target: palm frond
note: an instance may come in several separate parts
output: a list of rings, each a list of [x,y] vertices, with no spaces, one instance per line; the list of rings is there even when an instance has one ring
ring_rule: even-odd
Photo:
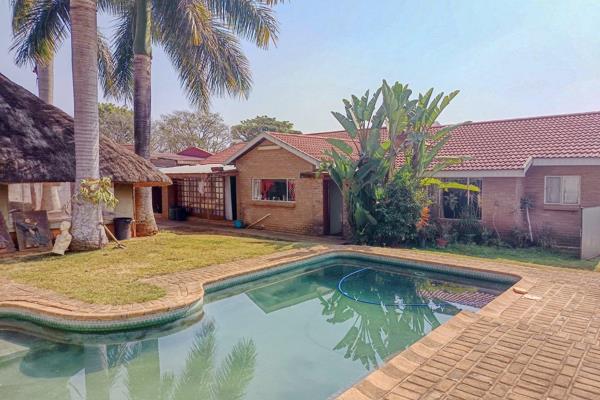
[[[37,63],[45,64],[51,60],[59,47],[67,36],[70,30],[69,5],[69,0],[18,0],[13,2],[13,41],[10,50],[15,52],[15,61],[18,66]]]
[[[215,326],[213,321],[207,321],[201,327],[199,331],[195,334],[193,345],[187,356],[184,370],[182,374],[176,379],[173,390],[173,399],[209,399],[210,384],[213,376],[216,347]]]
[[[210,95],[216,95],[247,96],[251,86],[251,79],[248,61],[241,50],[239,42],[233,33],[214,17],[207,20],[195,20],[197,13],[191,13],[184,7],[172,7],[166,0],[155,0],[153,12],[153,35],[154,41],[161,44],[177,70],[183,87],[192,103],[201,109],[208,109],[210,102]],[[200,35],[196,40],[192,40],[195,34]],[[210,24],[197,29],[206,22]]]
[[[192,44],[196,46],[199,45],[211,34],[209,30],[211,29],[212,25],[211,21],[213,17],[211,12],[207,7],[204,1],[194,0],[179,0],[178,6],[177,6],[179,13],[174,13],[171,11],[177,11],[177,9],[169,5],[169,10],[163,10],[159,13],[162,18],[160,19],[164,24],[168,18],[178,14],[184,17],[186,24],[181,26],[183,32],[188,31]],[[160,2],[161,5],[166,3]]]
[[[243,399],[247,387],[254,375],[256,360],[256,349],[253,340],[240,340],[232,349],[215,375],[215,383],[212,390],[214,400],[239,400]]]
[[[11,24],[13,31],[17,29],[21,25],[24,18],[31,12],[31,8],[35,5],[35,0],[10,0],[9,4],[12,11],[12,17]]]
[[[113,49],[112,58],[113,63],[111,85],[109,93],[110,96],[120,100],[130,101],[133,96],[133,70],[134,48],[134,30],[135,12],[133,2],[130,2],[130,7],[119,15],[117,26],[115,29],[115,34],[112,40],[112,45]]]
[[[97,0],[97,6],[99,11],[107,12],[113,14],[119,15],[127,12],[133,6],[134,0]]]
[[[202,2],[206,3],[211,12],[236,34],[255,43],[258,47],[267,48],[271,43],[275,44],[277,40],[278,30],[278,23],[275,17],[272,9],[267,3],[253,0],[197,0],[194,2]]]
[[[113,83],[114,73],[114,64],[110,48],[106,38],[98,31],[98,76],[105,95],[107,96],[118,97],[113,93],[114,81]]]

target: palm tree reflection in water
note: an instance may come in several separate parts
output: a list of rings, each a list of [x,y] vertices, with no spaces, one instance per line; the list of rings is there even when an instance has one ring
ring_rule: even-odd
[[[348,298],[336,290],[328,296],[319,296],[323,308],[322,315],[327,317],[326,321],[332,324],[338,324],[353,321],[351,326],[344,337],[335,345],[334,350],[345,350],[344,357],[354,361],[359,360],[368,371],[377,367],[381,361],[386,360],[389,356],[401,351],[417,341],[440,324],[436,312],[451,315],[457,314],[461,310],[447,302],[422,297],[419,290],[420,286],[427,286],[431,283],[426,279],[397,279],[385,274],[375,273],[370,276],[363,276],[356,279],[355,293],[357,298],[369,297],[370,302],[381,304],[369,304]],[[391,297],[397,303],[399,299],[404,304],[427,304],[427,306],[406,307],[402,308],[390,305],[390,291],[385,288],[394,290]]]
[[[162,379],[163,384],[161,389],[164,394],[164,399],[175,400],[202,399],[211,400],[239,400],[243,398],[247,387],[253,377],[256,363],[256,348],[253,340],[240,340],[232,349],[222,362],[220,366],[216,368],[216,361],[215,324],[211,321],[202,325],[201,330],[196,334],[192,348],[187,357],[184,370],[177,378],[171,374],[164,375]]]
[[[75,398],[98,399],[124,398],[134,400],[242,400],[247,388],[254,375],[257,353],[253,340],[239,340],[217,367],[215,325],[213,321],[204,321],[195,335],[181,372],[175,374],[171,372],[160,374],[160,356],[157,339],[100,346],[86,346],[85,353],[86,382],[84,392],[78,389],[79,395]]]

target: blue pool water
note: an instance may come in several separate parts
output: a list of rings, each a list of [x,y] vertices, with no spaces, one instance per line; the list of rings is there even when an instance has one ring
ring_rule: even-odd
[[[217,400],[326,399],[351,385],[390,357],[406,348],[462,310],[477,311],[511,284],[436,273],[342,257],[330,260],[210,292],[206,296],[202,313],[159,328],[108,334],[70,334],[34,326],[20,321],[0,320],[0,399],[132,399],[181,400],[198,399]]]

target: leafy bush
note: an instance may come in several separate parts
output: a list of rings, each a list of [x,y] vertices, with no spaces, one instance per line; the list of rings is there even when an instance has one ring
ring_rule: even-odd
[[[418,231],[419,241],[419,246],[423,247],[436,244],[436,239],[441,238],[441,230],[440,226],[436,221],[432,221],[434,222],[430,222]]]
[[[360,243],[387,246],[395,246],[407,242],[414,241],[417,236],[417,223],[421,217],[421,213],[422,205],[419,200],[418,188],[413,185],[407,177],[397,174],[393,181],[388,184],[384,189],[382,198],[376,203],[373,212],[373,217],[377,220],[377,224],[368,225],[363,231],[357,232],[356,238]]]
[[[456,242],[458,237],[456,232],[453,226],[453,224],[447,221],[442,221],[444,222],[439,222],[439,229],[440,237],[445,240],[446,240],[450,243]]]
[[[516,248],[523,248],[528,247],[531,243],[529,239],[529,235],[528,231],[520,227],[516,226],[512,228],[510,233],[509,242],[510,245]]]
[[[556,247],[556,243],[555,236],[553,230],[549,226],[544,224],[537,234],[536,245],[545,249],[551,249]]]
[[[466,210],[460,215],[460,219],[457,220],[454,225],[457,235],[458,241],[468,244],[473,243],[481,243],[484,228],[480,221],[472,210]]]

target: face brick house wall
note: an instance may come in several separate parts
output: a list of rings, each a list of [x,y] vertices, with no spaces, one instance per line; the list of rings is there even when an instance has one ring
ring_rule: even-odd
[[[531,167],[528,171],[525,181],[525,193],[532,198],[535,207],[530,212],[534,235],[545,225],[551,229],[559,245],[578,247],[580,243],[581,233],[581,207],[600,206],[600,166],[554,166],[552,167]],[[544,205],[544,188],[545,176],[569,176],[567,175],[581,176],[580,187],[580,205]]]
[[[482,178],[481,203],[482,221],[485,226],[492,230],[497,231],[503,239],[508,235],[515,226],[521,226],[522,221],[522,217],[520,209],[520,199],[523,195],[523,178],[500,177],[498,178]]]
[[[272,215],[258,224],[267,229],[277,231],[317,235],[323,234],[323,180],[316,178],[300,178],[301,173],[314,171],[313,165],[288,151],[280,148],[273,149],[273,144],[265,141],[236,160],[235,164],[238,171],[237,184],[238,215],[248,225],[268,214]],[[295,179],[296,202],[285,202],[252,200],[252,179]]]
[[[534,206],[530,213],[534,238],[544,226],[550,228],[559,246],[579,247],[581,236],[581,207],[600,206],[600,166],[554,166],[552,167],[530,167],[525,178],[483,178],[482,197],[482,221],[488,228],[497,230],[503,238],[507,239],[513,227],[518,226],[527,230],[526,213],[520,210],[520,199],[526,195],[533,200]],[[581,176],[581,205],[544,205],[544,184],[546,176],[569,176],[567,175]]]

